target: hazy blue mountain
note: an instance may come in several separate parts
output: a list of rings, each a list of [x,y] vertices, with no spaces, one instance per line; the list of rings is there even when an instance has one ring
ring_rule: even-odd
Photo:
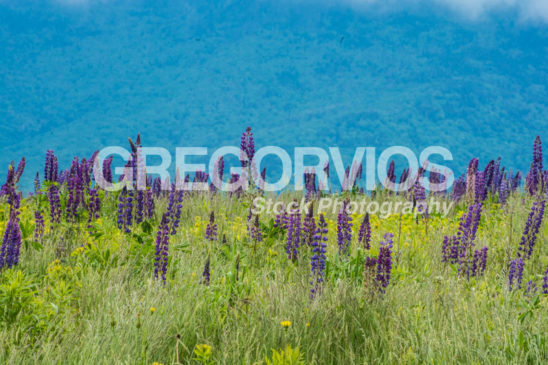
[[[141,132],[146,145],[169,147],[238,145],[241,132],[249,125],[254,128],[257,145],[304,146],[340,146],[349,154],[355,147],[403,145],[418,151],[433,144],[448,147],[456,160],[451,166],[462,171],[471,157],[479,156],[482,167],[489,159],[501,156],[506,167],[528,169],[534,137],[539,134],[548,143],[548,28],[542,25],[517,24],[508,16],[468,22],[425,9],[384,14],[357,11],[343,6],[327,6],[317,2],[297,5],[286,2],[264,1],[110,1],[78,6],[66,6],[44,1],[0,2],[0,177],[4,178],[8,163],[25,155],[30,162],[23,184],[28,188],[36,171],[42,167],[45,150],[53,148],[66,166],[73,155],[88,156],[95,150],[110,145],[126,145],[126,138]]]

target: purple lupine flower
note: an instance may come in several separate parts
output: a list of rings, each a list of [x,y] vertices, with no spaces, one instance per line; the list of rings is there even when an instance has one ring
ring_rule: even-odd
[[[209,240],[213,241],[217,240],[217,224],[215,223],[215,219],[214,212],[211,212],[210,217],[209,223],[207,224],[206,231],[206,239]]]
[[[155,278],[158,280],[159,276],[164,284],[166,283],[167,267],[168,262],[169,242],[170,233],[169,224],[169,218],[167,212],[163,214],[160,226],[157,235],[156,241],[155,262]]]
[[[295,208],[291,213],[289,217],[288,231],[286,245],[286,252],[290,260],[295,261],[298,259],[298,251],[301,241],[301,216],[299,208]]]
[[[380,285],[381,292],[384,292],[389,285],[392,267],[392,262],[391,258],[392,252],[392,242],[393,234],[387,232],[384,237],[384,241],[380,243],[379,255],[377,261],[377,281]]]
[[[452,238],[447,237],[449,236],[444,236],[444,238],[442,246],[442,263],[444,263],[448,262],[449,258],[452,256],[457,256],[455,255],[451,255],[449,251],[453,246],[453,244],[452,239],[456,237],[452,236]]]
[[[537,192],[539,188],[542,188],[543,170],[542,146],[541,143],[540,136],[537,136],[534,143],[533,152],[533,159],[530,170],[526,178],[526,189],[532,196]]]
[[[454,201],[458,201],[465,195],[466,191],[466,180],[464,175],[461,175],[455,182],[453,186],[452,194],[452,198]]]
[[[483,275],[485,271],[487,259],[487,254],[488,248],[484,247],[480,250],[475,250],[473,256],[471,264],[468,268],[467,273],[468,280],[470,276],[474,277]]]
[[[475,249],[471,263],[471,265],[469,265],[467,272],[467,279],[469,279],[471,275],[472,277],[476,276],[476,275],[478,271],[478,265],[480,257],[480,251]]]
[[[259,216],[255,214],[255,217],[251,227],[250,235],[252,240],[257,243],[262,241],[262,233],[260,225]]]
[[[34,187],[35,193],[36,195],[40,194],[41,186],[40,177],[39,179],[39,174],[37,171],[34,181]]]
[[[526,291],[527,296],[528,295],[535,295],[537,291],[537,287],[535,283],[531,280],[526,283],[527,290]]]
[[[418,175],[412,188],[410,197],[414,208],[417,207],[417,213],[423,214],[426,218],[428,211],[426,200],[426,191],[422,183],[422,168],[421,168]]]
[[[229,182],[229,184],[234,184],[240,180],[240,175],[236,173],[232,173]],[[230,190],[229,194],[231,197],[233,193],[236,193],[236,196],[239,198],[243,190],[241,184],[239,184],[238,188],[235,190]]]
[[[78,178],[79,186],[78,186],[81,192],[81,198],[82,204],[84,199],[83,196],[83,192],[89,193],[90,188],[92,180],[90,166],[91,168],[91,163],[87,161],[83,158],[79,167],[78,174]],[[94,158],[96,157],[91,157]]]
[[[126,234],[131,232],[131,227],[133,224],[133,215],[134,203],[133,205],[134,199],[133,200],[134,195],[134,191],[130,189],[127,192],[125,203],[124,212],[124,226]]]
[[[491,193],[493,194],[497,192],[499,190],[501,182],[505,172],[504,173],[505,168],[503,166],[501,169],[501,159],[502,158],[498,157],[495,163],[493,171],[493,177],[491,185]]]
[[[44,180],[48,182],[56,182],[58,179],[58,167],[57,158],[54,154],[53,150],[49,150],[46,152],[46,156],[44,172]]]
[[[458,234],[450,237],[445,236],[444,239],[442,249],[442,262],[449,262],[453,264],[459,263],[459,273],[462,273],[464,269],[468,269],[471,257],[471,250],[474,245],[474,241],[481,217],[482,203],[477,203],[468,207],[468,212],[463,214],[460,219]]]
[[[315,234],[316,230],[316,225],[315,220],[313,214],[314,209],[312,204],[308,208],[305,216],[303,220],[303,243],[309,246],[311,246],[314,239]]]
[[[548,294],[548,265],[543,279],[543,292],[544,294]]]
[[[251,129],[251,127],[247,127],[245,132],[241,135],[241,154],[240,159],[242,167],[248,167],[253,159],[255,153],[255,149],[253,135]]]
[[[210,259],[209,256],[204,266],[204,269],[202,275],[202,282],[205,286],[209,286],[210,284],[210,274],[211,276],[210,269]]]
[[[519,170],[513,178],[511,172],[509,175],[511,178],[511,191],[516,191],[519,186],[521,185],[521,181],[522,177],[521,172],[519,172]]]
[[[126,187],[123,187],[119,195],[118,200],[117,221],[118,228],[121,230],[124,227],[125,223],[125,213],[124,215],[126,205],[127,189]]]
[[[359,232],[359,243],[363,244],[364,248],[364,249],[369,250],[370,248],[371,234],[371,227],[370,222],[369,213],[366,213],[360,227]]]
[[[479,274],[482,275],[484,274],[486,268],[487,260],[488,247],[484,246],[481,250],[479,268]]]
[[[176,235],[180,222],[182,211],[183,191],[178,191],[173,185],[172,190],[173,197],[170,196],[170,200],[173,200],[171,213],[170,218],[172,222],[171,231],[171,235]]]
[[[218,161],[218,173],[219,181],[223,182],[224,169],[225,167],[224,158],[225,157],[221,156]]]
[[[89,211],[88,222],[88,230],[89,228],[91,231],[93,219],[94,220],[99,218],[99,212],[101,208],[101,202],[98,193],[96,189],[91,189],[89,194],[88,213]]]
[[[522,259],[520,258],[519,258],[515,260],[512,260],[510,264],[509,277],[509,289],[511,292],[514,288],[518,290],[521,289],[521,285],[523,276],[524,263]],[[515,283],[515,288],[514,286]]]
[[[463,273],[465,269],[468,270],[475,238],[481,216],[482,203],[477,203],[470,206],[464,222],[461,218],[461,222],[455,243],[459,245],[458,250],[458,255],[459,273]]]
[[[507,200],[509,187],[507,186],[509,185],[507,180],[506,179],[502,179],[504,180],[501,180],[498,190],[499,198],[500,203],[503,205],[505,204]]]
[[[469,163],[467,170],[466,176],[466,197],[469,202],[475,200],[476,176],[478,169],[478,165],[479,161],[477,158],[473,158]]]
[[[282,202],[281,206],[276,213],[275,221],[274,223],[274,227],[279,227],[284,230],[288,228],[289,222],[289,217],[285,208],[284,204]]]
[[[486,185],[484,173],[485,172],[481,171],[476,173],[475,184],[475,202],[477,203],[482,202],[486,199],[485,193],[486,189]]]
[[[388,179],[391,183],[395,183],[396,182],[395,167],[395,162],[393,159],[390,163],[387,173],[387,177]]]
[[[518,252],[518,257],[522,257],[525,259],[529,259],[531,256],[536,242],[536,238],[540,229],[544,213],[545,205],[545,200],[541,201],[536,201],[534,202],[528,217],[522,237],[519,245]]]
[[[326,221],[322,212],[319,218],[318,227],[316,228],[312,243],[312,250],[313,254],[311,258],[311,283],[312,287],[310,296],[313,300],[317,295],[321,294],[321,291],[325,276],[326,262],[326,246],[328,230]]]
[[[11,268],[19,263],[20,248],[22,239],[19,221],[19,213],[17,209],[15,209],[10,212],[10,217],[7,224],[0,250],[0,270],[4,268]]]
[[[104,160],[103,163],[102,169],[103,177],[106,182],[111,183],[113,182],[112,170],[111,167],[113,160],[113,156],[110,156],[110,157]]]
[[[484,170],[483,172],[484,186],[484,190],[483,192],[484,200],[487,196],[487,194],[490,190],[493,183],[493,179],[495,174],[495,161],[491,160],[487,165]]]
[[[19,208],[18,204],[16,184],[15,172],[13,161],[8,167],[8,171],[6,181],[2,186],[0,192],[0,196],[7,195],[8,203],[10,205],[10,209]]]
[[[337,230],[337,241],[339,249],[339,255],[348,255],[352,236],[352,219],[349,215],[347,211],[348,201],[344,201],[343,205],[339,211],[338,215]]]
[[[146,215],[147,219],[151,219],[154,215],[155,208],[155,204],[152,189],[148,189],[146,193]]]
[[[50,216],[52,225],[55,223],[61,223],[61,206],[59,194],[59,189],[56,184],[51,184],[48,190],[48,198],[50,206]]]
[[[403,187],[397,192],[398,196],[400,194],[405,194],[409,189],[409,184],[408,180],[410,173],[410,169],[404,169],[401,174],[399,180],[399,185]]]
[[[34,240],[39,241],[43,238],[45,230],[44,224],[44,218],[40,211],[36,210],[34,214],[35,220]]]
[[[152,190],[153,194],[157,197],[161,194],[162,188],[162,183],[160,178],[155,178],[152,185]]]
[[[145,207],[145,192],[142,190],[138,190],[137,192],[136,207],[136,211],[135,220],[136,224],[138,224],[143,223],[145,211],[144,213]]]

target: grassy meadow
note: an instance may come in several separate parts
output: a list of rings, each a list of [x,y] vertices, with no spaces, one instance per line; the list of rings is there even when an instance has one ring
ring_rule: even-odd
[[[548,358],[548,297],[542,287],[548,259],[548,226],[541,226],[534,252],[524,266],[522,289],[508,290],[508,263],[515,257],[533,200],[539,199],[518,191],[511,194],[503,206],[492,195],[485,200],[474,245],[489,248],[485,274],[466,279],[453,264],[441,262],[443,237],[456,234],[461,217],[469,205],[465,200],[459,201],[446,217],[434,213],[426,217],[403,214],[370,217],[371,247],[368,251],[357,239],[363,215],[350,215],[352,235],[348,255],[339,255],[337,244],[337,214],[325,213],[327,225],[326,269],[321,294],[311,300],[311,246],[301,245],[298,260],[289,260],[286,251],[286,230],[274,227],[275,215],[260,215],[261,241],[249,238],[247,217],[252,200],[258,192],[232,196],[222,193],[187,193],[183,196],[179,229],[170,239],[166,282],[155,278],[155,256],[158,227],[170,199],[165,195],[157,198],[154,215],[126,232],[117,226],[118,193],[98,192],[102,205],[97,218],[88,226],[84,210],[74,222],[52,223],[47,213],[50,209],[46,192],[22,199],[19,210],[22,241],[19,264],[0,272],[0,363],[189,364],[263,364],[470,363],[544,363]],[[393,234],[391,279],[385,291],[374,289],[364,272],[365,257],[378,255],[380,242],[388,231]],[[210,212],[215,212],[218,240],[205,239]],[[44,236],[35,238],[35,210],[44,212]],[[0,206],[0,229],[4,231],[10,210],[5,198]],[[410,199],[405,196],[379,192],[374,199],[380,202]],[[353,200],[372,199],[354,191],[336,195]],[[286,192],[274,198],[288,202],[303,195]],[[209,286],[202,277],[207,260],[210,267]],[[61,204],[66,205],[67,192],[61,187]],[[537,288],[524,285],[530,280]]]

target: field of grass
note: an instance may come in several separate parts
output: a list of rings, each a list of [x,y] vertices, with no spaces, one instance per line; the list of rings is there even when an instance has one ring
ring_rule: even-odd
[[[117,227],[118,194],[99,191],[101,209],[89,228],[87,212],[81,207],[76,221],[68,222],[64,215],[60,223],[51,223],[46,192],[23,199],[19,207],[22,243],[19,263],[0,272],[0,363],[176,364],[242,364],[265,363],[285,364],[432,363],[545,363],[548,358],[548,295],[542,293],[548,259],[548,226],[542,223],[531,258],[525,261],[522,289],[508,290],[509,262],[515,258],[532,203],[540,197],[514,191],[503,206],[491,195],[485,200],[474,246],[489,248],[485,274],[468,278],[458,273],[457,265],[442,262],[442,243],[445,236],[456,235],[460,218],[469,205],[465,199],[458,202],[446,217],[436,214],[416,219],[412,214],[393,214],[383,219],[371,215],[371,247],[368,251],[358,240],[362,215],[352,215],[352,237],[348,255],[339,255],[337,244],[337,216],[326,212],[327,230],[326,271],[321,293],[311,300],[311,247],[301,244],[297,261],[287,259],[285,230],[274,226],[275,215],[260,215],[261,241],[249,237],[247,214],[255,191],[238,196],[221,193],[187,193],[183,196],[180,223],[177,233],[169,238],[169,259],[166,282],[155,278],[155,257],[158,226],[168,204],[167,194],[156,198],[155,214],[127,232]],[[378,290],[364,270],[365,256],[378,256],[380,243],[387,232],[393,233],[391,278],[387,290]],[[218,240],[205,239],[210,212],[215,212]],[[0,229],[2,233],[11,214],[5,195],[0,206]],[[35,210],[45,215],[45,234],[35,238]],[[377,193],[376,201],[410,200],[406,197]],[[347,191],[339,196],[355,200],[372,197]],[[288,202],[302,195],[286,193],[275,198]],[[67,187],[60,189],[63,210],[68,200]],[[209,286],[202,275],[207,261],[210,265]],[[281,354],[277,359],[273,350]]]

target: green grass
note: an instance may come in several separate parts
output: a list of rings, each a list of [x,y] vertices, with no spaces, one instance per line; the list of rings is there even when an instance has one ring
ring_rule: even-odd
[[[337,256],[335,216],[330,214],[327,279],[321,297],[310,301],[310,251],[306,246],[301,249],[298,263],[287,260],[284,238],[269,227],[271,216],[261,216],[265,240],[257,245],[247,241],[245,224],[250,197],[239,199],[220,195],[193,195],[185,197],[179,233],[171,239],[167,284],[154,279],[154,241],[161,213],[165,210],[165,200],[158,204],[155,219],[135,229],[132,234],[121,233],[116,226],[116,193],[104,198],[101,219],[94,224],[95,233],[90,236],[85,228],[87,214],[83,213],[79,225],[63,223],[47,234],[40,244],[32,242],[33,212],[38,205],[45,214],[49,209],[45,197],[25,199],[22,204],[22,229],[25,240],[19,266],[0,273],[0,363],[13,364],[45,363],[148,364],[198,363],[193,352],[197,344],[211,345],[211,361],[221,364],[258,364],[290,344],[293,349],[298,347],[305,361],[312,364],[519,363],[545,363],[548,359],[548,296],[542,294],[542,277],[548,263],[547,225],[543,224],[532,259],[525,263],[524,283],[532,279],[539,288],[537,294],[507,290],[507,263],[515,254],[532,200],[523,194],[511,196],[506,206],[486,201],[476,243],[477,247],[489,246],[487,271],[483,277],[467,280],[456,275],[455,268],[441,263],[441,245],[444,235],[455,234],[464,205],[459,205],[445,218],[431,216],[426,230],[425,221],[404,217],[396,215],[383,219],[372,217],[372,254],[377,255],[380,238],[387,232],[394,233],[394,263],[391,282],[384,296],[364,291],[362,267],[365,252],[357,243],[354,235],[349,259]],[[205,225],[211,210],[216,212],[220,238],[226,235],[226,244],[204,240]],[[211,260],[211,283],[209,287],[201,284],[201,275],[208,256]],[[0,208],[0,230],[5,229],[8,206],[4,202]],[[354,234],[362,218],[354,217]],[[236,277],[237,256],[240,260],[239,281]],[[282,328],[281,321],[292,321],[288,328]],[[403,198],[378,196],[379,200]],[[278,198],[289,200],[294,197],[288,194]],[[91,244],[83,250],[76,249],[83,244]]]

